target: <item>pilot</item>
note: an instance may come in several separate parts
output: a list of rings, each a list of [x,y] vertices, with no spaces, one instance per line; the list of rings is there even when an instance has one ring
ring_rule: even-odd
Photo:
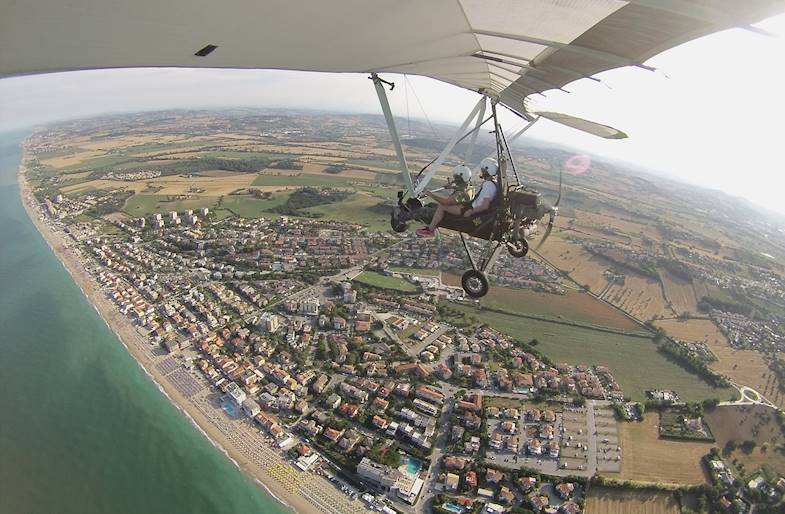
[[[417,230],[416,234],[421,237],[433,237],[435,231],[447,213],[457,216],[463,216],[468,218],[488,210],[496,195],[497,189],[494,179],[498,169],[497,160],[490,158],[486,158],[481,162],[480,171],[483,182],[479,192],[472,198],[471,192],[457,198],[457,191],[449,197],[439,197],[430,192],[425,194],[434,199],[439,204],[429,226]],[[468,183],[471,178],[471,171],[466,165],[460,165],[453,169],[453,175],[457,180],[460,175],[462,181]]]

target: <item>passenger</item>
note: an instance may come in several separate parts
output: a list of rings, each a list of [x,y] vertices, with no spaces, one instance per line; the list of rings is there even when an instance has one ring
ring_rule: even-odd
[[[466,195],[462,202],[453,197],[438,197],[432,193],[425,193],[430,197],[436,200],[439,204],[429,226],[417,230],[416,234],[421,237],[433,237],[435,230],[442,221],[446,213],[468,218],[488,210],[496,195],[497,189],[494,179],[498,169],[498,165],[495,159],[487,158],[481,162],[480,170],[483,181],[479,193],[470,200],[471,194]],[[457,174],[471,178],[471,170],[467,167],[462,165],[453,169],[453,176]]]
[[[458,165],[452,170],[453,182],[449,187],[453,189],[453,193],[448,196],[437,195],[429,191],[424,194],[438,203],[437,209],[432,218],[431,227],[435,227],[444,216],[444,212],[449,212],[458,215],[464,210],[469,207],[474,195],[474,191],[471,182],[471,178],[472,174],[471,169],[464,165]],[[416,231],[419,236],[425,237],[429,237],[433,236],[433,230],[429,227],[425,227]],[[437,220],[435,224],[433,220]]]

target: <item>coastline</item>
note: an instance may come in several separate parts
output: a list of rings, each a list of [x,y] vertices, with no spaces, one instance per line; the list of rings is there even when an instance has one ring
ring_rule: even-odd
[[[368,512],[360,502],[350,500],[324,478],[310,473],[299,472],[274,449],[269,446],[267,437],[247,419],[233,420],[227,417],[210,398],[215,395],[206,379],[199,374],[196,380],[203,386],[202,393],[187,398],[157,365],[171,356],[156,355],[148,341],[105,295],[98,283],[85,269],[79,258],[70,247],[68,236],[49,226],[39,205],[33,198],[31,189],[26,180],[28,153],[24,147],[17,176],[17,180],[22,203],[28,217],[86,298],[105,323],[165,397],[220,451],[242,472],[287,509],[298,514],[310,514],[338,512],[353,513]]]

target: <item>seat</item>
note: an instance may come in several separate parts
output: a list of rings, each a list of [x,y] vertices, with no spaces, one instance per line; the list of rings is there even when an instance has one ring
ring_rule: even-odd
[[[491,209],[467,218],[459,215],[446,214],[439,227],[466,233],[471,236],[489,240],[492,235],[496,213],[495,208]]]

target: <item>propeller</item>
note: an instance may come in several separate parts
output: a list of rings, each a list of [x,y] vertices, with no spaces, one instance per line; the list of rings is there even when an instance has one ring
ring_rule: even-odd
[[[555,220],[558,214],[559,204],[561,200],[562,196],[563,174],[563,170],[560,170],[559,179],[559,187],[556,202],[551,206],[546,205],[543,215],[548,213],[549,219],[546,230],[534,251],[538,250],[545,242],[551,234]]]

